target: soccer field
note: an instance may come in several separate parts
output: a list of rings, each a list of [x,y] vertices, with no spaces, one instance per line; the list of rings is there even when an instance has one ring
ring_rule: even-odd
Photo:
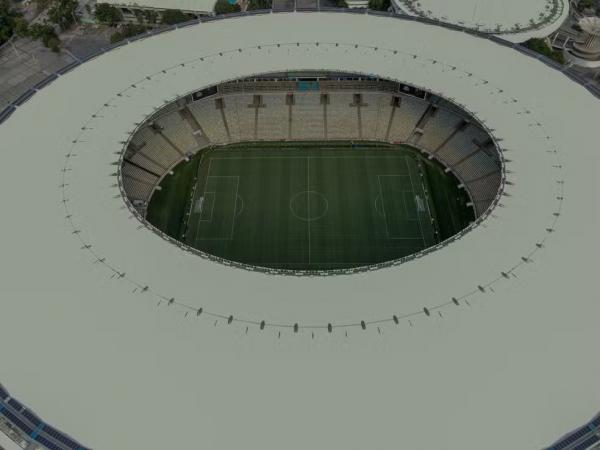
[[[321,144],[277,143],[238,144],[206,151],[183,167],[178,167],[174,179],[183,170],[189,174],[167,186],[171,180],[166,179],[159,194],[166,199],[152,200],[148,215],[149,221],[160,210],[170,226],[155,225],[194,248],[233,261],[264,267],[293,270],[325,270],[364,266],[403,257],[428,247],[464,227],[472,217],[468,212],[466,195],[457,189],[457,181],[409,148],[401,146],[334,144],[326,142]],[[175,217],[168,211],[177,206]],[[430,184],[436,184],[436,192],[431,192]]]

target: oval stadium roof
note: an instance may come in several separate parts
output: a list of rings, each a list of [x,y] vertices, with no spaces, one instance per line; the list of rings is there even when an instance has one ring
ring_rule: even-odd
[[[381,448],[522,450],[543,448],[597,414],[600,405],[599,308],[597,290],[599,167],[597,128],[600,104],[587,90],[541,62],[487,39],[418,22],[356,14],[284,13],[221,20],[187,27],[117,48],[59,77],[21,106],[0,126],[2,230],[0,237],[0,339],[3,343],[0,382],[18,399],[89,448],[114,450],[198,448],[230,450]],[[182,251],[140,224],[126,207],[114,175],[124,141],[144,118],[170,100],[217,82],[264,72],[315,69],[373,74],[425,88],[451,99],[473,113],[490,129],[503,150],[507,164],[506,195],[490,216],[459,241],[400,266],[348,276],[322,277],[271,276],[217,264]]]

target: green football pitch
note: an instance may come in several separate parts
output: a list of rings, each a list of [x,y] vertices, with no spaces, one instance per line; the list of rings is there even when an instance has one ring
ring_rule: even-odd
[[[188,162],[180,164],[161,184],[162,189],[153,195],[147,213],[148,220],[166,233],[194,248],[228,260],[263,267],[292,270],[329,270],[365,266],[401,258],[431,246],[462,229],[474,218],[465,192],[458,188],[456,179],[409,147],[364,143],[268,143],[236,144],[204,151]]]

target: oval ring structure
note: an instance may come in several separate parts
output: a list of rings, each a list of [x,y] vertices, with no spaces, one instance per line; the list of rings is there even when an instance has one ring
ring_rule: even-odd
[[[113,450],[189,448],[244,449],[397,447],[459,449],[546,448],[563,432],[597,413],[600,364],[597,357],[599,303],[596,299],[598,224],[595,208],[600,190],[595,182],[600,161],[595,134],[600,106],[587,90],[558,71],[495,40],[420,22],[370,15],[313,12],[229,18],[182,28],[116,48],[57,78],[20,107],[0,127],[4,171],[0,179],[4,215],[0,240],[2,304],[0,338],[4,344],[0,374],[3,388],[88,448]],[[150,120],[177,103],[177,114],[190,95],[228,83],[295,70],[346,74],[408,86],[443,99],[463,111],[492,138],[503,164],[497,189],[471,223],[452,238],[409,256],[400,264],[361,266],[345,276],[282,276],[279,268],[246,267],[197,251],[145,221],[145,198],[134,198],[134,169],[126,162],[137,132],[170,137],[177,124],[161,123],[149,130]],[[324,167],[311,164],[310,186],[294,176],[281,206],[304,232],[331,219],[340,204],[316,174]],[[387,127],[359,126],[357,108],[368,122],[373,91],[357,91],[346,97],[332,91],[329,104],[318,95],[317,107],[349,115],[364,133],[387,133]],[[231,181],[216,185],[231,204],[231,218],[255,213],[249,188],[235,195]],[[253,120],[268,112],[271,92],[262,92],[264,108],[251,92],[239,124],[254,130]],[[396,185],[392,179],[382,190],[369,193],[374,221],[384,218]],[[285,141],[286,114],[299,112],[305,99],[287,88],[278,101],[285,113],[276,144]],[[212,154],[232,155],[242,138],[211,147]],[[207,103],[218,120],[228,114],[229,94],[221,111],[212,96]],[[204,190],[200,213],[209,215],[210,190]],[[343,152],[395,152],[401,150],[351,148]],[[156,161],[174,173],[158,177],[178,177],[178,166]],[[396,144],[367,136],[369,143]],[[393,100],[381,104],[391,114]],[[432,139],[424,123],[422,139]]]

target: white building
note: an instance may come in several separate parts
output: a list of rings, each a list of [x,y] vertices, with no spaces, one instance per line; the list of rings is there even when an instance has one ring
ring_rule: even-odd
[[[441,21],[497,35],[512,42],[523,42],[531,38],[543,38],[548,36],[558,29],[568,16],[569,10],[569,0],[451,0],[392,0],[392,5],[396,11]]]
[[[367,448],[524,450],[547,448],[562,435],[584,424],[598,413],[600,402],[598,267],[598,212],[600,155],[596,130],[600,111],[598,99],[563,73],[496,41],[420,22],[362,14],[313,12],[269,14],[202,23],[120,46],[60,76],[21,105],[0,126],[0,200],[3,208],[0,241],[0,380],[9,392],[47,421],[95,450],[154,450],[198,448],[216,450],[348,449]],[[226,266],[184,251],[144,226],[126,206],[115,175],[127,139],[142,120],[169,101],[220,82],[259,73],[297,70],[334,70],[373,75],[425,88],[462,106],[487,127],[501,146],[507,163],[504,193],[490,214],[461,239],[402,265],[347,276],[313,277],[273,276]]]

